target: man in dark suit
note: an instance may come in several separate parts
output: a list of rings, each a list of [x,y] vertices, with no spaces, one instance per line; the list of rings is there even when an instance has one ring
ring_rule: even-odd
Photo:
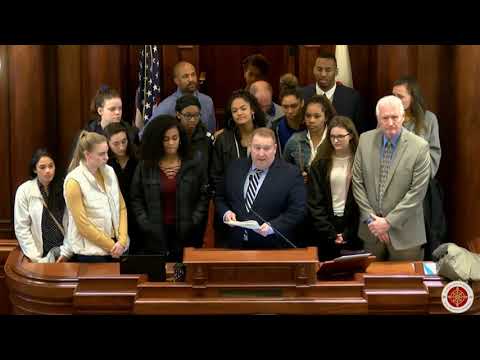
[[[260,228],[255,230],[246,229],[236,226],[230,227],[229,240],[229,247],[241,249],[268,249],[292,247],[284,237],[292,242],[295,232],[295,228],[302,223],[306,214],[306,191],[302,176],[298,168],[276,157],[277,146],[274,132],[267,128],[258,128],[253,133],[250,147],[251,157],[237,160],[230,164],[222,181],[217,189],[216,200],[216,208],[219,216],[223,218],[223,222],[254,220],[261,224]]]
[[[338,115],[346,116],[352,119],[359,133],[372,129],[377,124],[368,124],[365,119],[363,105],[360,95],[356,90],[336,82],[335,79],[338,72],[337,64],[335,56],[329,53],[321,53],[317,58],[313,69],[313,73],[316,80],[316,84],[310,84],[302,89],[304,102],[314,95],[325,95],[332,103]]]

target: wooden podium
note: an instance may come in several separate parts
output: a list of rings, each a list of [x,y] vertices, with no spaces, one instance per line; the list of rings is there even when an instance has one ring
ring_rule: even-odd
[[[77,263],[51,264],[37,264],[29,262],[17,247],[9,255],[5,265],[5,275],[13,314],[110,314],[185,315],[260,314],[448,314],[441,302],[441,292],[447,282],[439,276],[424,275],[422,262],[372,262],[364,272],[357,273],[347,279],[323,280],[316,279],[316,249],[298,249],[267,251],[237,251],[214,249],[186,249],[185,260],[187,268],[187,277],[185,282],[174,281],[172,264],[167,264],[167,282],[151,282],[146,275],[121,275],[118,263],[83,264]],[[480,313],[480,281],[472,284],[475,295],[474,304],[466,314]]]
[[[186,282],[195,287],[204,287],[208,284],[286,284],[300,286],[310,286],[315,284],[318,259],[316,246],[303,249],[273,250],[256,251],[252,250],[229,250],[185,248],[184,253],[184,263],[186,267]]]

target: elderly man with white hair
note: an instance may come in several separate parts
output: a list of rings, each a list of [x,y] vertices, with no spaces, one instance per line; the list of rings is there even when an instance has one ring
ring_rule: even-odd
[[[358,235],[364,241],[364,247],[380,260],[423,260],[424,253],[422,245],[426,243],[425,229],[422,204],[427,190],[430,174],[430,159],[428,142],[403,127],[404,111],[401,100],[392,95],[381,98],[377,103],[376,112],[378,124],[377,129],[365,132],[361,135],[354,162],[352,179],[354,196],[360,208],[360,223]]]
[[[249,91],[253,96],[255,96],[262,110],[265,114],[266,119],[267,123],[266,126],[270,127],[272,122],[284,116],[283,110],[281,106],[272,101],[273,90],[271,85],[267,81],[259,80],[251,84]]]

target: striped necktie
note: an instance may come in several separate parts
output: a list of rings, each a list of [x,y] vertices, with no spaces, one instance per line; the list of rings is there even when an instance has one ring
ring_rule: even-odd
[[[393,145],[391,141],[387,141],[384,151],[383,157],[381,161],[380,167],[379,188],[378,197],[378,201],[379,209],[383,212],[382,203],[385,191],[386,186],[386,182],[393,154]]]
[[[245,203],[247,212],[250,212],[252,206],[256,196],[258,189],[259,180],[261,175],[264,171],[264,170],[259,169],[255,169],[254,174],[249,175],[249,182],[245,198]]]

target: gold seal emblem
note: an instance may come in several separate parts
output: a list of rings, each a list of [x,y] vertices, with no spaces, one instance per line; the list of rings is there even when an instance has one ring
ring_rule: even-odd
[[[466,283],[462,281],[453,281],[444,287],[441,297],[443,306],[449,311],[453,313],[462,313],[468,311],[472,305],[474,300],[474,294],[472,288]]]

